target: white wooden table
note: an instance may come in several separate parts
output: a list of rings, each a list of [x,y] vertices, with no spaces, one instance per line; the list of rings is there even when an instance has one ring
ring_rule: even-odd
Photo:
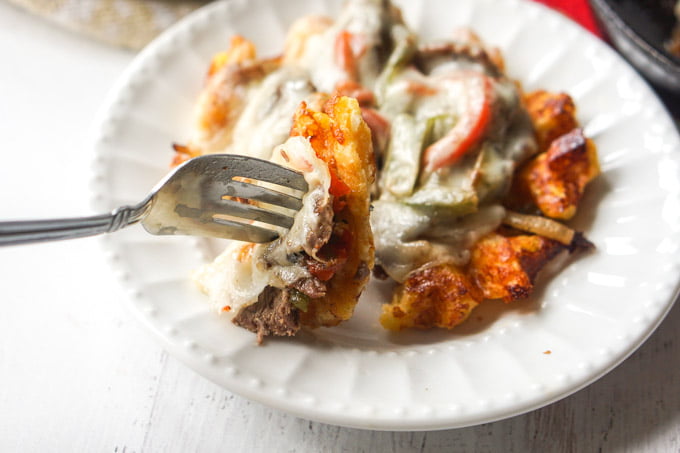
[[[350,451],[383,452],[432,451],[576,451],[680,452],[680,306],[676,306],[655,334],[622,365],[591,386],[551,406],[507,420],[463,429],[433,432],[376,432],[342,428],[303,420],[248,401],[210,383],[166,354],[123,308],[124,292],[112,277],[95,238],[74,241],[0,249],[0,287],[3,313],[0,317],[0,451],[202,451],[270,452],[275,451]],[[0,219],[91,214],[88,199],[90,153],[88,137],[91,121],[107,91],[133,56],[53,27],[0,1]]]

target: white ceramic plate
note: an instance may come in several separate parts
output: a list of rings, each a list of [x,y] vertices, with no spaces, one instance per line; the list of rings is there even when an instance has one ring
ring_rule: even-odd
[[[543,280],[533,300],[508,306],[492,302],[483,304],[466,324],[456,331],[405,332],[394,336],[381,329],[376,318],[386,294],[379,284],[370,284],[352,320],[334,329],[321,329],[294,339],[271,339],[257,348],[253,334],[235,327],[212,311],[188,278],[191,271],[220,251],[221,245],[193,238],[150,236],[137,227],[104,238],[113,262],[130,294],[130,307],[160,339],[167,350],[202,375],[236,393],[305,418],[361,428],[409,430],[451,428],[491,421],[538,408],[578,390],[613,368],[638,347],[658,325],[674,301],[679,278],[680,177],[679,142],[674,126],[655,96],[633,70],[601,42],[561,16],[535,4],[513,0],[404,1],[405,20],[427,38],[446,37],[457,25],[469,25],[504,52],[509,74],[522,81],[526,89],[543,88],[570,92],[579,107],[579,118],[599,146],[603,174],[591,187],[574,225],[587,231],[598,252],[570,261],[565,269]],[[211,55],[227,46],[230,36],[237,32],[255,41],[262,56],[280,52],[283,34],[293,19],[307,12],[333,13],[341,1],[234,0],[207,6],[168,31],[139,55],[113,91],[96,126],[95,205],[101,211],[140,200],[167,171],[173,143],[188,139],[192,108]]]

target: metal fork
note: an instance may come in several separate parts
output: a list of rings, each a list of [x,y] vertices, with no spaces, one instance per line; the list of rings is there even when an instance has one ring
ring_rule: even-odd
[[[207,236],[253,242],[269,242],[278,237],[280,228],[291,228],[295,214],[302,206],[302,198],[308,187],[301,173],[264,160],[244,156],[221,154],[196,157],[177,167],[164,178],[141,203],[131,206],[123,206],[108,214],[78,218],[0,222],[0,245],[10,245],[82,237],[113,232],[138,222],[150,233],[160,235],[184,235]],[[284,188],[279,190],[272,188],[272,184]],[[265,187],[257,182],[269,183]],[[262,203],[272,206],[266,208]],[[261,223],[254,224],[248,220]]]

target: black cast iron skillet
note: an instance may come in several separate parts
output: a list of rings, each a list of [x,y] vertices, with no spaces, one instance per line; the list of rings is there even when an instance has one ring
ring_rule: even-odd
[[[677,18],[673,15],[674,0],[590,0],[591,6],[600,24],[609,37],[612,43],[619,51],[625,57],[656,87],[676,95],[680,95],[680,58],[674,56],[665,49],[664,44],[670,37]]]

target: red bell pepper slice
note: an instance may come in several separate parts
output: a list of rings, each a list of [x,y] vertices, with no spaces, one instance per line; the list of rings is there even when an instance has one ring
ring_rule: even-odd
[[[452,129],[443,137],[426,148],[423,155],[425,169],[430,172],[455,164],[459,160],[478,143],[484,134],[491,119],[491,99],[493,95],[491,81],[487,76],[481,75],[468,76],[465,81],[467,92],[467,102],[466,109]]]

